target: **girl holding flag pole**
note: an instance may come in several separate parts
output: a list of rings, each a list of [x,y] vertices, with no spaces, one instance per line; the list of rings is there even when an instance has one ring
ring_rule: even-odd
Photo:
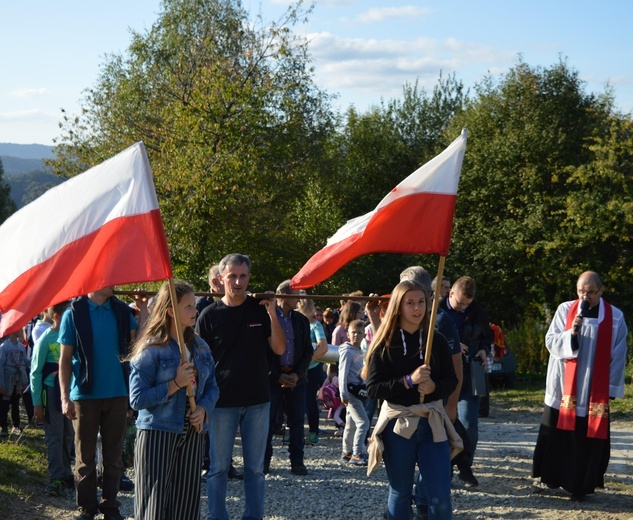
[[[452,393],[457,383],[450,350],[446,339],[439,333],[433,334],[429,362],[425,363],[426,340],[430,320],[427,305],[430,301],[429,293],[413,282],[404,280],[394,288],[383,320],[375,335],[367,354],[363,374],[370,398],[384,400],[369,449],[370,456],[368,474],[379,466],[380,456],[384,458],[389,484],[387,515],[390,520],[410,519],[411,515],[411,501],[416,463],[421,470],[428,502],[428,511],[418,511],[432,520],[448,520],[452,518],[451,494],[451,446],[461,444],[441,401]]]
[[[208,430],[208,418],[220,394],[215,379],[215,364],[209,347],[193,330],[197,314],[193,287],[184,282],[171,281],[164,283],[158,292],[155,305],[143,334],[136,343],[131,356],[130,399],[132,407],[139,412],[137,422],[137,436],[135,448],[136,487],[134,514],[136,519],[173,518],[198,520],[200,516],[200,491],[204,438]],[[187,362],[183,363],[177,337],[184,339]],[[193,412],[187,395],[187,386],[192,388],[196,406]],[[172,304],[171,292],[175,293],[176,305]],[[174,285],[170,294],[169,282]]]

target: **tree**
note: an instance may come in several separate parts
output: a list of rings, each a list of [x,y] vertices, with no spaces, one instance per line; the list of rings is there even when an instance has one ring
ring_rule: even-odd
[[[552,247],[565,253],[564,259],[574,273],[579,273],[588,269],[595,270],[601,275],[606,286],[606,298],[624,310],[629,316],[633,311],[633,267],[630,262],[633,252],[633,120],[615,113],[608,120],[609,125],[605,132],[594,137],[588,142],[588,148],[594,155],[593,161],[580,166],[571,172],[567,182],[569,190],[566,200],[566,217],[561,226],[560,232],[553,242]]]
[[[596,167],[596,142],[606,145],[602,155],[608,156],[614,144],[610,137],[606,142],[601,136],[612,135],[608,128],[613,117],[613,101],[608,95],[600,96],[586,93],[577,71],[571,70],[563,60],[549,68],[534,68],[521,62],[495,83],[490,76],[476,87],[476,95],[451,125],[453,134],[458,128],[468,127],[470,135],[458,193],[452,251],[446,264],[454,276],[465,274],[474,276],[479,283],[478,298],[489,308],[492,320],[514,323],[525,314],[540,315],[562,300],[574,297],[573,285],[581,271],[598,265],[597,259],[605,253],[586,231],[573,224],[578,212],[570,212],[579,199],[586,199],[588,192],[579,177],[587,179],[584,170],[594,171]],[[604,185],[599,190],[601,196],[623,202],[623,195]],[[594,208],[585,205],[583,209],[600,219]],[[591,246],[593,251],[581,250],[572,244]],[[615,168],[602,168],[601,171],[615,176]],[[614,235],[606,235],[606,240],[616,247]]]
[[[260,17],[252,23],[239,0],[164,0],[157,22],[146,34],[134,33],[127,54],[108,56],[96,86],[87,92],[81,116],[65,118],[57,151],[57,171],[76,173],[115,154],[136,141],[143,140],[148,151],[175,272],[204,288],[208,266],[230,252],[250,253],[255,264],[255,283],[270,288],[299,269],[304,251],[294,212],[304,199],[313,200],[318,194],[319,179],[316,171],[335,123],[327,95],[314,86],[306,41],[295,36],[289,28],[308,14],[300,2],[290,6],[284,18],[265,27]]]
[[[0,162],[0,225],[10,216],[16,211],[16,206],[11,197],[11,189],[7,182],[4,179],[4,170],[1,159]]]
[[[454,75],[445,78],[440,74],[438,81],[430,93],[416,83],[403,85],[402,97],[381,102],[361,114],[352,106],[347,110],[345,123],[332,148],[333,154],[332,162],[337,163],[337,174],[328,184],[334,191],[339,220],[331,222],[332,226],[326,236],[330,236],[348,220],[373,210],[383,197],[412,172],[436,155],[457,136],[459,132],[446,143],[444,131],[456,112],[461,109],[465,99],[465,94],[462,83],[456,80]],[[422,258],[412,255],[390,254],[373,254],[355,260],[319,287],[318,292],[338,293],[358,289],[366,291],[390,292],[403,268],[413,264],[422,263],[430,270],[436,266],[437,258]],[[324,239],[318,249],[324,246]]]

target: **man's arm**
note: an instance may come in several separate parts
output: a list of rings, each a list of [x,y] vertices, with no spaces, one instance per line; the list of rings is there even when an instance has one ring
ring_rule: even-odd
[[[455,389],[448,399],[445,409],[450,420],[454,422],[457,417],[457,406],[463,382],[463,370],[462,353],[452,354],[452,360],[457,379],[457,385]]]
[[[62,413],[67,417],[72,420],[76,418],[74,402],[70,400],[70,384],[72,372],[72,358],[74,351],[74,347],[70,345],[63,344],[59,345],[61,349],[59,363],[59,378],[61,391],[62,409]]]

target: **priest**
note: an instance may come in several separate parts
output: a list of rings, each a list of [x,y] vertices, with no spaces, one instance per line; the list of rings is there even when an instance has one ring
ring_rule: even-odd
[[[539,479],[532,488],[534,492],[560,487],[571,493],[572,500],[582,500],[587,495],[604,486],[604,475],[608,466],[610,451],[610,426],[609,403],[611,399],[624,397],[627,329],[622,312],[602,298],[603,286],[600,276],[596,272],[586,271],[577,280],[577,300],[562,303],[558,308],[546,336],[546,346],[550,354],[546,381],[545,406],[534,453],[532,476]]]

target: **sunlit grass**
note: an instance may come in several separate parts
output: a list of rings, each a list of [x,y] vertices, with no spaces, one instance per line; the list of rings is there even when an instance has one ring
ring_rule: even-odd
[[[3,515],[8,503],[26,494],[25,488],[35,485],[45,487],[47,479],[47,461],[43,430],[30,427],[21,434],[21,436],[13,435],[8,439],[4,439],[0,443],[0,518],[8,518]]]
[[[514,389],[493,389],[492,392],[494,404],[509,411],[536,411],[542,409],[544,397],[545,385],[545,377],[534,377],[522,380],[519,376]],[[612,418],[615,419],[633,420],[633,383],[629,380],[625,388],[625,398],[611,400],[610,405]]]

